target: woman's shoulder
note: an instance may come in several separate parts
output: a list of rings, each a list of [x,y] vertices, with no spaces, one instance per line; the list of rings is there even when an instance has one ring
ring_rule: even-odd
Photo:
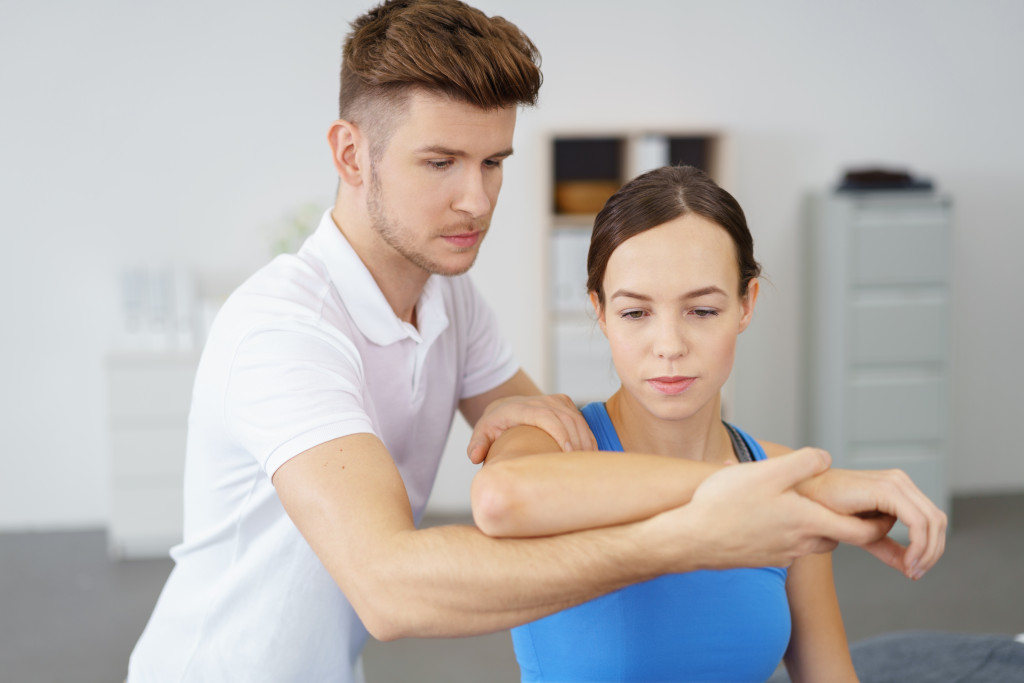
[[[765,454],[768,458],[776,457],[790,453],[794,451],[794,449],[777,443],[758,440],[758,442],[764,450]]]

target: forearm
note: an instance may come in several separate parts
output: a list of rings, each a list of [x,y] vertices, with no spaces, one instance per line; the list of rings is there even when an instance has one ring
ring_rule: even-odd
[[[345,592],[369,630],[381,640],[405,637],[454,637],[480,634],[520,625],[637,581],[649,579],[662,573],[697,568],[686,563],[698,554],[696,547],[687,550],[685,537],[669,545],[641,525],[629,525],[549,538],[531,539],[493,539],[470,526],[444,526],[398,533],[379,546],[379,552],[363,560],[357,581],[350,575],[345,581]],[[658,548],[672,547],[672,558]]]
[[[600,452],[552,452],[517,457],[486,465],[477,473],[472,486],[472,507],[476,525],[488,535],[508,537],[544,536],[638,521],[687,503],[700,483],[721,467],[678,458],[644,454]]]

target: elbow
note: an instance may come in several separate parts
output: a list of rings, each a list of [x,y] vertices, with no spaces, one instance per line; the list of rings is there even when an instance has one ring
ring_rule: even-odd
[[[417,615],[422,611],[414,596],[401,596],[396,586],[381,578],[384,574],[376,575],[372,570],[365,573],[365,582],[354,591],[346,591],[346,596],[363,625],[372,637],[379,641],[386,642],[409,637],[422,637],[429,635],[426,631],[425,626],[417,621]]]
[[[494,465],[481,469],[474,477],[471,488],[471,505],[474,522],[479,530],[487,536],[496,537],[522,536],[518,523],[519,513],[524,507],[520,490],[513,475],[505,468]]]
[[[380,610],[367,610],[366,614],[358,612],[363,625],[374,639],[383,642],[388,642],[408,637],[414,637],[418,635],[415,630],[410,624],[402,622],[400,618],[396,619],[394,614],[387,614]]]

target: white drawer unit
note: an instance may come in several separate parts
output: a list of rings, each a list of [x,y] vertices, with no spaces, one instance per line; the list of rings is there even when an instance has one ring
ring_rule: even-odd
[[[124,558],[166,556],[169,549],[181,540],[183,519],[182,490],[188,413],[198,355],[190,353],[140,353],[119,354],[108,358],[111,495],[110,517],[108,531],[108,550],[113,557]]]
[[[950,331],[952,208],[948,195],[922,191],[872,192],[822,194],[813,197],[809,223],[808,264],[807,442],[830,450],[836,467],[880,469],[902,468],[935,503],[949,514],[948,457],[950,413]]]

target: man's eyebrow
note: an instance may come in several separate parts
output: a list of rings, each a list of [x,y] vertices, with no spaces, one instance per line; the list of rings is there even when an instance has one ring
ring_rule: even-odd
[[[415,150],[419,154],[435,154],[441,156],[464,157],[469,155],[465,151],[448,147],[441,145],[428,145]],[[490,155],[486,158],[505,158],[510,157],[513,153],[513,148],[509,148]]]
[[[699,288],[686,293],[679,298],[682,299],[689,299],[714,294],[727,295],[727,293],[719,287],[714,285],[710,285],[705,287]],[[641,301],[651,301],[653,298],[645,294],[638,293],[623,289],[618,289],[609,298],[609,300],[621,297],[626,298],[635,299]]]

